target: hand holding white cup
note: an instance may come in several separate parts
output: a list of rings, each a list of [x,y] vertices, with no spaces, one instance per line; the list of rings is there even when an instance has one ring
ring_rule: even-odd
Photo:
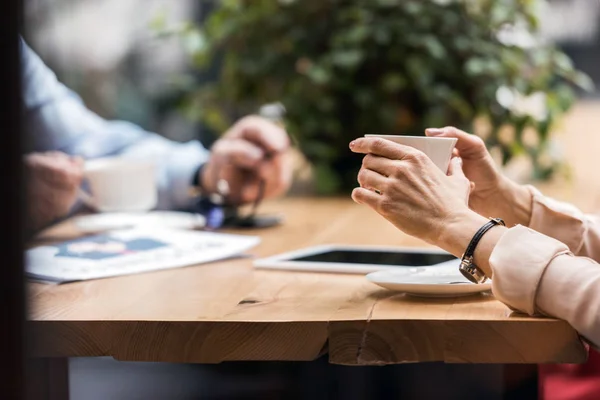
[[[154,165],[150,162],[125,159],[117,157],[112,157],[86,161],[84,169],[84,180],[89,186],[89,193],[81,189],[79,195],[80,199],[91,208],[100,212],[142,212],[149,211],[157,205],[157,191],[155,171]]]
[[[365,155],[357,178],[360,186],[354,189],[352,197],[355,202],[369,206],[406,233],[431,243],[435,243],[446,224],[450,224],[457,215],[469,212],[468,201],[471,188],[470,182],[462,172],[462,163],[459,157],[451,158],[456,141],[440,141],[433,138],[418,138],[422,143],[415,143],[424,150],[379,137],[369,136],[355,140],[350,143],[350,148],[353,152]],[[410,138],[395,138],[407,142]]]

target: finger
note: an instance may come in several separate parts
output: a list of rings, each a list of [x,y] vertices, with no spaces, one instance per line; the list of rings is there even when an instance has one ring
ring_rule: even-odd
[[[63,159],[69,159],[72,157],[67,154],[63,152],[54,150],[50,151],[47,151],[43,153],[41,153],[41,155],[47,158],[51,158],[56,159],[58,158]]]
[[[255,176],[248,176],[244,181],[240,194],[241,198],[241,202],[244,204],[250,203],[256,201],[262,194],[264,197],[264,193],[261,194],[261,187],[261,183],[259,178]]]
[[[452,152],[452,157],[460,157],[460,153],[458,149],[456,148],[454,148]]]
[[[83,168],[85,163],[85,161],[83,157],[79,156],[73,156],[72,158],[71,156],[71,161],[76,167]]]
[[[467,133],[454,127],[445,127],[443,128],[430,128],[425,130],[426,136],[437,137],[448,137],[457,138],[456,148],[464,158],[482,157],[487,154],[487,150],[482,139],[475,135]]]
[[[378,205],[381,200],[382,196],[364,188],[355,188],[352,193],[352,198],[356,203],[361,204],[365,204],[376,210],[378,209]]]
[[[45,157],[40,157],[35,161],[34,166],[35,173],[41,178],[57,188],[71,189],[72,188],[80,185],[83,178],[83,167],[78,165],[74,165],[69,158],[59,157],[55,158]]]
[[[374,137],[367,137],[361,138],[355,140],[350,143],[350,148],[354,153],[373,154],[393,160],[400,160],[415,151],[413,148],[396,143],[385,139]]]
[[[239,168],[250,169],[256,168],[260,163],[264,156],[264,150],[258,146],[246,140],[239,138],[226,138],[218,140],[213,150],[216,155],[225,157],[230,163]]]
[[[380,192],[384,192],[388,185],[388,179],[380,174],[369,169],[361,168],[361,170],[359,171],[357,179],[361,187],[371,190],[375,190]]]
[[[62,189],[71,190],[77,187],[82,183],[83,175],[77,171],[70,170],[63,168],[59,168],[46,175],[48,182],[58,189]]]
[[[463,178],[467,178],[465,176],[462,168],[463,164],[462,159],[459,157],[454,157],[453,159],[452,157],[448,170],[448,175],[451,176],[455,176]]]
[[[378,156],[371,154],[367,154],[363,159],[362,163],[363,167],[376,172],[384,176],[392,176],[395,166],[394,161],[387,158]]]
[[[267,161],[263,161],[258,171],[258,176],[265,180],[266,183],[264,197],[272,197],[281,195],[291,186],[292,176],[292,172],[293,170],[290,157],[284,153],[275,156]]]
[[[262,149],[267,153],[276,153],[283,152],[289,148],[289,138],[286,132],[279,126],[263,118],[255,116],[251,116],[240,120],[232,129],[231,136],[241,138],[251,142]]]

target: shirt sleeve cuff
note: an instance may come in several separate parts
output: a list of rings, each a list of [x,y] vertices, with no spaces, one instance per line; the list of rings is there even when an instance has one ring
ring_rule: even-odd
[[[529,227],[534,230],[557,239],[566,244],[573,253],[578,254],[581,247],[582,247],[585,228],[584,220],[585,216],[579,209],[570,204],[560,202],[544,196],[536,189],[532,186],[527,186],[532,194],[532,213]]]
[[[536,314],[535,300],[540,281],[547,267],[553,259],[559,255],[569,253],[569,250],[565,244],[523,226],[517,225],[506,232],[501,238],[494,249],[490,258],[490,263],[493,272],[492,289],[495,297],[512,308],[532,315]]]
[[[191,192],[193,177],[197,172],[199,167],[208,160],[208,152],[193,141],[192,143],[181,146],[176,154],[172,156],[167,169],[169,188],[169,208],[174,209],[185,209],[191,206],[193,196]]]

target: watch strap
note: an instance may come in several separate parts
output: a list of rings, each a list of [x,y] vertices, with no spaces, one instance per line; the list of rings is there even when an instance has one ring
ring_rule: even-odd
[[[487,278],[482,270],[475,265],[474,260],[474,253],[477,246],[484,235],[492,228],[499,225],[506,226],[503,220],[499,218],[489,218],[491,219],[477,231],[470,242],[462,257],[459,269],[462,274],[468,279],[474,283],[480,284],[485,282]]]

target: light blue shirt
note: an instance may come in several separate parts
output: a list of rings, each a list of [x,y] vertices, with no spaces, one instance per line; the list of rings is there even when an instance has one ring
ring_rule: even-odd
[[[79,96],[59,82],[54,74],[21,38],[24,115],[24,124],[31,142],[26,148],[27,152],[36,152],[56,150],[88,159],[117,155],[133,159],[152,160],[157,167],[158,201],[157,209],[183,209],[191,206],[192,199],[188,191],[194,174],[202,163],[206,162],[210,153],[197,141],[181,143],[171,141],[154,133],[150,133],[131,123],[120,121],[107,121],[86,108]]]

